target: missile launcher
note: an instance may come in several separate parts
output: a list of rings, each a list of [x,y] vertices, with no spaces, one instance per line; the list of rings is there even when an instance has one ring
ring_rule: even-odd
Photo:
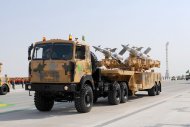
[[[119,68],[122,69],[133,71],[140,71],[140,72],[144,71],[149,70],[156,67],[157,68],[161,67],[160,66],[160,61],[151,59],[149,55],[148,54],[151,50],[151,48],[149,46],[142,54],[141,49],[142,51],[143,47],[129,47],[129,45],[122,45],[123,49],[118,54],[114,52],[116,51],[110,48],[104,48],[93,46],[95,49],[95,50],[100,52],[104,54],[105,58],[99,62],[99,67],[104,66],[109,69]],[[129,53],[129,57],[124,60],[124,57],[122,56],[127,50]],[[116,49],[115,47],[114,49]]]

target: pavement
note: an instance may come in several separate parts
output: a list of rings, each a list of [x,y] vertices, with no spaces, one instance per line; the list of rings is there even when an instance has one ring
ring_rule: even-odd
[[[147,95],[147,92],[138,92],[136,97],[130,97],[127,103],[114,106],[109,105],[106,98],[99,99],[97,103],[92,108],[91,112],[82,114],[77,112],[74,107],[74,103],[56,103],[53,108],[51,112],[41,112],[37,111],[34,105],[33,100],[33,92],[32,96],[28,96],[28,92],[23,89],[19,87],[15,90],[4,96],[0,96],[0,127],[18,127],[22,126],[33,127],[72,127],[126,127],[126,126],[131,127],[190,127],[190,82],[186,81],[163,81],[163,92],[158,96],[151,97]]]
[[[22,85],[15,85],[15,89],[12,88],[12,86],[10,86],[10,90],[11,94],[13,92],[20,92],[25,91],[25,88],[22,88]]]

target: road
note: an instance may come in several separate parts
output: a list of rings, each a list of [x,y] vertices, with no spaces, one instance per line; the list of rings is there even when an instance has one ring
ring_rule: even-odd
[[[109,105],[106,98],[102,98],[97,102],[89,113],[81,114],[76,111],[73,103],[56,103],[53,108],[51,112],[40,112],[36,110],[33,101],[33,92],[32,96],[28,96],[28,92],[21,90],[16,90],[4,96],[0,96],[0,126],[3,127],[53,127],[127,127],[125,126],[132,127],[190,127],[190,82],[186,81],[178,81],[168,82],[164,81],[163,84],[163,91],[160,96],[151,97],[147,96],[147,92],[141,92],[137,93],[137,97],[130,97],[127,103],[114,106]]]

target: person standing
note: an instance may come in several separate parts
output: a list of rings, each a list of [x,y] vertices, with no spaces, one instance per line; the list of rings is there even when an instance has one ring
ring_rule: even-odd
[[[15,89],[15,83],[14,79],[11,79],[10,82],[12,86],[12,89],[16,90]]]
[[[22,88],[24,88],[24,78],[21,79]]]

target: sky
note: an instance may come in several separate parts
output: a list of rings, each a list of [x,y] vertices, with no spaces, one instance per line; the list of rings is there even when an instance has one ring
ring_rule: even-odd
[[[161,61],[161,68],[157,71],[161,72],[163,76],[165,75],[166,65],[165,55],[166,53],[165,48],[166,42],[169,42],[169,70],[170,76],[184,74],[190,67],[189,49],[190,45],[190,0],[79,0],[34,0],[30,1],[22,0],[1,0],[0,5],[0,60],[3,64],[3,74],[8,74],[8,76],[28,76],[28,67],[27,52],[29,44],[39,41],[41,41],[44,36],[48,39],[68,39],[68,35],[72,32],[73,38],[77,37],[80,39],[84,34],[87,42],[92,46],[96,46],[100,45],[103,47],[118,48],[117,53],[121,48],[121,44],[128,44],[131,46],[143,46],[144,50],[148,47],[152,48],[150,54],[151,58],[156,59]],[[98,56],[102,54],[95,52]]]

